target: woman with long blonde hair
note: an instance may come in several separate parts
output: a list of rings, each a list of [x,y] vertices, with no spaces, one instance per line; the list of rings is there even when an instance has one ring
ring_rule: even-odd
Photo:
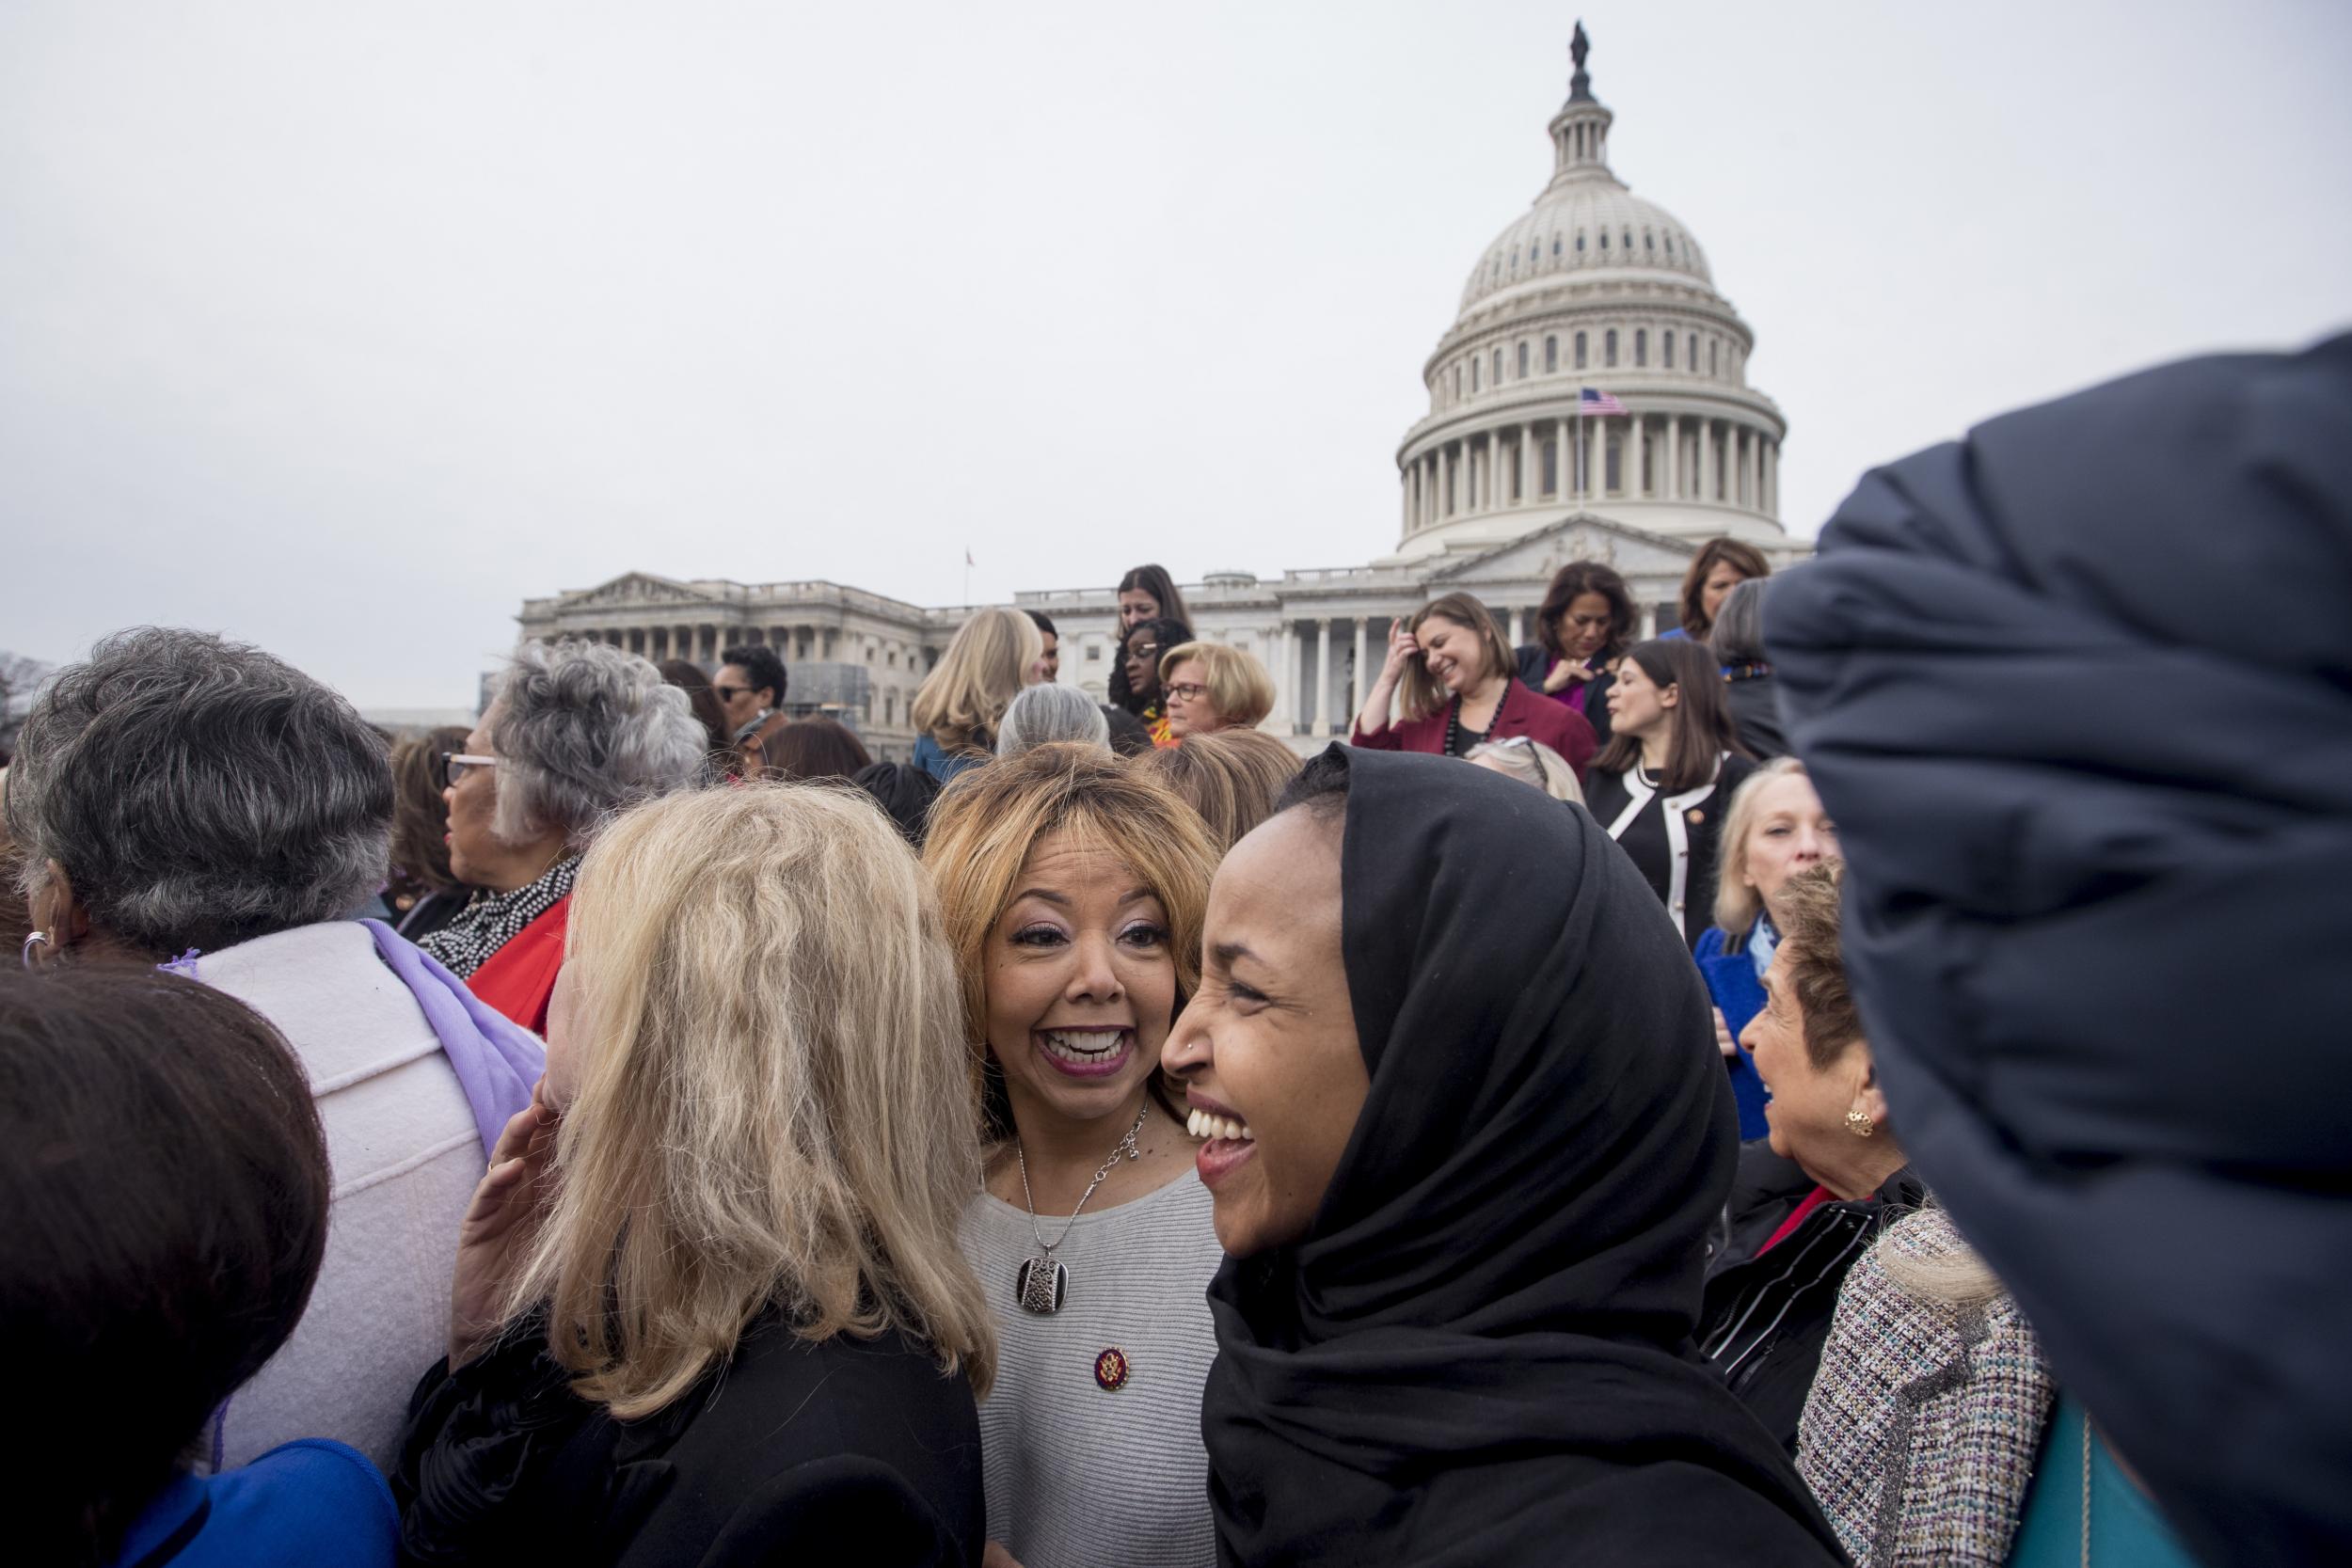
[[[460,1232],[447,1362],[418,1390],[395,1480],[407,1550],[421,1561],[736,1561],[787,1538],[811,1551],[854,1543],[860,1562],[976,1562],[983,1523],[975,1396],[991,1386],[993,1325],[955,1235],[980,1165],[954,967],[929,886],[897,832],[864,796],[831,788],[757,784],[663,799],[618,817],[584,856],[535,1103],[510,1121]]]
[[[994,732],[1008,705],[1023,688],[1043,679],[1043,635],[1026,613],[993,608],[978,610],[961,626],[912,701],[911,717],[918,735],[912,760],[944,784],[961,772],[987,760],[993,749]]]
[[[1202,1568],[1216,1560],[1199,1401],[1216,1348],[1204,1291],[1222,1259],[1185,1119],[1160,1081],[1160,1046],[1200,979],[1205,896],[1217,854],[1197,815],[1142,770],[1091,747],[1053,743],[999,760],[948,786],[934,808],[925,853],[961,978],[970,1069],[982,1085],[991,1141],[984,1183],[969,1195],[961,1240],[997,1319],[1002,1355],[995,1387],[980,1408],[990,1537],[1026,1568]]]

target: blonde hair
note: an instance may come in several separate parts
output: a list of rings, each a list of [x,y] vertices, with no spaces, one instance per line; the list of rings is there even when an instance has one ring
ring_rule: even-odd
[[[1160,657],[1159,678],[1164,689],[1175,666],[1189,659],[1201,663],[1208,697],[1222,721],[1222,727],[1250,729],[1262,722],[1274,706],[1275,688],[1271,677],[1258,658],[1245,651],[1200,640],[1184,643]]]
[[[1486,666],[1481,676],[1495,674],[1512,675],[1518,667],[1500,626],[1484,603],[1468,593],[1453,593],[1428,602],[1408,618],[1407,628],[1416,635],[1431,616],[1443,617],[1468,628],[1477,637],[1486,653]],[[1399,712],[1404,721],[1417,721],[1442,710],[1454,697],[1427,670],[1425,654],[1415,654],[1405,666],[1399,683]]]
[[[1524,736],[1476,744],[1465,755],[1465,761],[1478,762],[1490,757],[1502,764],[1508,774],[1561,801],[1583,804],[1585,797],[1572,767],[1553,748]]]
[[[509,1320],[544,1303],[549,1354],[576,1375],[573,1391],[625,1420],[660,1411],[731,1355],[751,1320],[774,1306],[803,1339],[898,1331],[922,1341],[984,1396],[996,1361],[992,1315],[956,1242],[961,1213],[980,1180],[980,1153],[959,1040],[955,973],[929,885],[898,832],[864,795],[839,786],[756,783],[658,800],[617,817],[582,859],[564,962],[580,1084],[558,1134],[556,1194],[507,1302]]]
[[[934,802],[923,861],[936,886],[946,938],[961,980],[963,1031],[973,1085],[984,1086],[988,1069],[986,954],[988,937],[1010,903],[1030,852],[1048,835],[1064,831],[1123,860],[1158,901],[1167,916],[1177,984],[1171,1020],[1199,985],[1206,897],[1219,855],[1199,816],[1157,780],[1090,746],[1053,742],[959,775]]]
[[[910,712],[914,725],[953,754],[986,751],[1007,706],[1029,680],[1031,671],[1043,657],[1042,634],[1025,612],[991,607],[977,611],[961,626],[914,698]]]
[[[1933,1204],[1893,1222],[1873,1245],[1873,1258],[1896,1287],[1915,1298],[1956,1309],[1985,1305],[2008,1295],[2007,1287],[1953,1226],[1947,1211]]]
[[[1726,952],[1739,952],[1763,907],[1758,891],[1742,881],[1747,839],[1756,825],[1759,797],[1771,781],[1790,776],[1807,776],[1803,763],[1795,756],[1786,755],[1763,763],[1734,793],[1727,806],[1719,841],[1719,870],[1713,920],[1727,935]]]
[[[1189,736],[1175,747],[1155,749],[1136,758],[1130,766],[1166,784],[1201,817],[1221,854],[1270,816],[1281,790],[1302,767],[1302,759],[1279,738],[1256,729],[1237,729]]]

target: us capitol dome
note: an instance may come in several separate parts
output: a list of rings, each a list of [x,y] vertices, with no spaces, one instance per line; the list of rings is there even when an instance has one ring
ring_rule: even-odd
[[[1731,534],[1768,548],[1789,544],[1778,520],[1778,451],[1788,426],[1774,403],[1745,380],[1755,335],[1715,286],[1703,245],[1673,213],[1631,191],[1608,164],[1612,111],[1594,97],[1585,60],[1590,47],[1579,24],[1568,100],[1549,123],[1554,171],[1530,209],[1486,247],[1465,284],[1458,315],[1422,368],[1430,412],[1407,432],[1397,456],[1403,488],[1402,561],[1490,546],[1528,532],[1534,513],[1588,510],[1654,532],[1689,538]]]
[[[1645,638],[1677,624],[1677,587],[1702,540],[1726,534],[1747,539],[1778,562],[1810,552],[1778,524],[1778,453],[1787,425],[1772,401],[1745,383],[1754,334],[1714,285],[1704,248],[1676,215],[1629,189],[1607,163],[1613,113],[1592,96],[1582,26],[1577,27],[1569,98],[1549,124],[1554,172],[1532,206],[1484,250],[1464,287],[1457,317],[1421,369],[1430,405],[1396,451],[1404,522],[1394,548],[1367,564],[1292,569],[1264,578],[1248,571],[1179,572],[1195,635],[1251,653],[1274,674],[1278,703],[1264,727],[1304,752],[1344,734],[1378,671],[1391,622],[1443,593],[1470,592],[1493,610],[1513,643],[1533,640],[1549,581],[1570,560],[1604,561],[1627,579]],[[850,722],[877,756],[903,760],[912,750],[914,692],[970,609],[923,606],[838,583],[674,579],[637,571],[593,587],[526,601],[518,619],[526,638],[583,638],[712,668],[731,644],[772,646],[790,666],[789,707]],[[1059,637],[1059,680],[1103,700],[1118,653],[1115,592],[1103,586],[1019,592],[1015,603],[1051,617]]]

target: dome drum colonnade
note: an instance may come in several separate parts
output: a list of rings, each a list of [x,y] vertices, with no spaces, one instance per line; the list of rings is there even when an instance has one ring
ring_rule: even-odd
[[[1460,315],[1423,368],[1432,407],[1399,448],[1403,557],[1488,543],[1530,526],[1511,514],[1581,501],[1661,532],[1688,536],[1730,533],[1767,546],[1787,543],[1777,519],[1779,447],[1787,427],[1774,404],[1744,382],[1753,334],[1713,285],[1703,249],[1677,219],[1618,182],[1606,162],[1612,112],[1592,97],[1581,26],[1569,99],[1550,123],[1554,174],[1531,209],[1490,245],[1465,286]]]

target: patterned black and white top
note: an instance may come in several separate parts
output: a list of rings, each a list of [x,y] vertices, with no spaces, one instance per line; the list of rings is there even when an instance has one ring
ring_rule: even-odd
[[[462,978],[469,977],[501,947],[571,892],[580,861],[577,855],[566,855],[537,880],[507,894],[480,889],[449,923],[420,941],[417,945]]]

